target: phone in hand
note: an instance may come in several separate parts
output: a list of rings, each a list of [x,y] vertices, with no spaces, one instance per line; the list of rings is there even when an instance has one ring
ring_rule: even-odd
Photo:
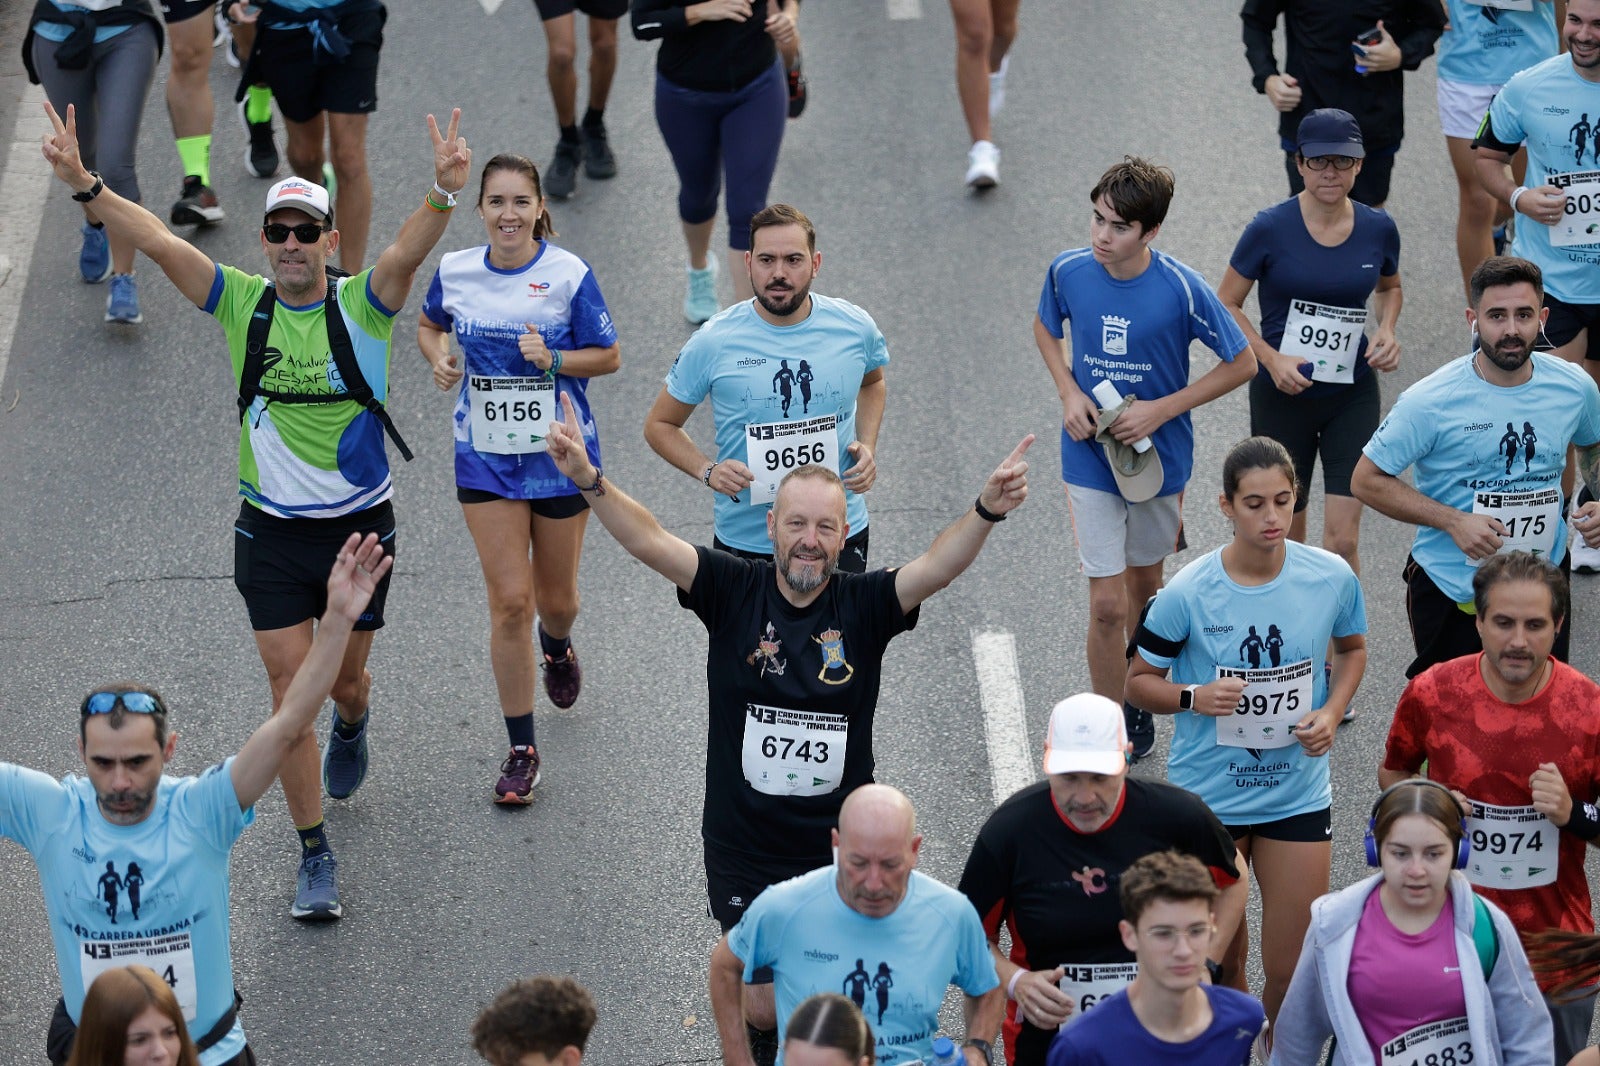
[[[1383,32],[1380,27],[1375,26],[1357,35],[1350,48],[1357,60],[1355,69],[1358,74],[1366,74],[1367,68],[1358,61],[1367,57],[1366,48],[1380,43],[1383,38]]]

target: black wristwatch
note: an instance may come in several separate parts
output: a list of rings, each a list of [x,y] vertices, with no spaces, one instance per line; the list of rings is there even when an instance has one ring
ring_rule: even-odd
[[[95,179],[93,184],[88,190],[73,193],[71,198],[75,201],[85,203],[92,201],[101,193],[104,187],[104,182],[102,177],[98,172],[90,171],[90,175]]]
[[[970,1047],[979,1050],[987,1066],[993,1066],[993,1050],[990,1042],[976,1038],[966,1039],[961,1047],[965,1048]]]
[[[1191,684],[1181,689],[1178,698],[1178,707],[1180,711],[1192,711],[1194,708],[1194,697],[1199,685]]]

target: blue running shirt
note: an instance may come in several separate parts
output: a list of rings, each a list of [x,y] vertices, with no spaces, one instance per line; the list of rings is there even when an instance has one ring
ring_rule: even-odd
[[[1450,28],[1438,40],[1437,77],[1450,81],[1478,85],[1502,85],[1518,72],[1556,54],[1559,44],[1553,0],[1533,0],[1530,10],[1518,10],[1465,0],[1446,0]]]
[[[473,389],[474,379],[545,376],[523,358],[517,345],[528,324],[536,326],[548,349],[566,351],[591,347],[609,348],[618,339],[606,305],[588,263],[564,249],[541,240],[539,250],[525,266],[503,271],[489,263],[487,245],[445,254],[429,288],[421,312],[435,326],[453,332],[464,357],[464,373],[454,411],[455,467],[458,487],[486,491],[508,499],[535,499],[576,494],[578,488],[558,470],[545,452],[499,453],[477,450],[472,439],[472,397],[491,395],[492,390]],[[559,395],[571,396],[591,463],[601,467],[598,428],[585,393],[590,379],[557,375],[551,409],[543,422],[561,418]]]
[[[33,855],[43,891],[67,1013],[78,1022],[88,984],[104,969],[138,963],[149,967],[170,984],[194,1036],[206,1033],[234,1004],[229,930],[229,862],[233,844],[254,819],[254,808],[241,810],[230,774],[231,758],[196,777],[161,777],[150,815],[134,826],[116,826],[102,817],[91,781],[72,774],[60,780],[12,764],[0,762],[0,835],[15,841]],[[217,1066],[241,1053],[246,1042],[237,1021],[228,1036],[201,1055],[202,1066]]]
[[[1229,264],[1241,276],[1257,283],[1261,314],[1259,330],[1264,341],[1276,350],[1282,350],[1291,301],[1363,313],[1380,277],[1392,277],[1399,272],[1400,239],[1397,227],[1388,214],[1354,202],[1354,224],[1350,236],[1337,247],[1326,247],[1315,240],[1307,229],[1297,196],[1258,213],[1240,236]],[[1368,338],[1362,333],[1349,371],[1353,382],[1371,374],[1366,357]],[[1346,388],[1346,384],[1317,380],[1301,395],[1324,396]],[[1270,372],[1262,365],[1257,372],[1270,382]]]
[[[1049,267],[1038,307],[1039,320],[1054,338],[1065,338],[1064,323],[1071,322],[1070,363],[1074,380],[1087,396],[1100,380],[1110,380],[1120,393],[1151,401],[1176,392],[1189,385],[1191,341],[1202,340],[1221,360],[1229,362],[1248,348],[1246,340],[1207,282],[1194,270],[1154,249],[1149,267],[1135,279],[1116,280],[1094,259],[1090,248],[1063,251]],[[1159,495],[1175,494],[1186,485],[1192,470],[1194,433],[1190,412],[1164,423],[1151,437],[1165,473]],[[1120,494],[1101,445],[1092,440],[1073,441],[1063,428],[1060,435],[1063,481],[1113,494]]]
[[[1524,182],[1530,189],[1552,183],[1565,184],[1569,175],[1582,175],[1589,188],[1600,179],[1600,144],[1594,133],[1600,122],[1600,85],[1578,76],[1568,55],[1554,56],[1513,76],[1495,97],[1489,109],[1484,133],[1501,145],[1526,144],[1528,165]],[[1568,304],[1600,304],[1600,222],[1593,243],[1563,247],[1552,245],[1552,228],[1520,215],[1515,228],[1512,253],[1540,265],[1545,290]],[[1595,193],[1584,197],[1597,212]]]
[[[804,321],[785,327],[773,326],[760,316],[750,299],[726,309],[703,325],[684,346],[665,378],[666,392],[681,403],[695,407],[711,396],[717,461],[733,459],[746,463],[756,475],[777,479],[800,461],[778,441],[752,439],[746,427],[770,426],[774,431],[794,429],[814,420],[832,420],[836,425],[837,472],[842,473],[856,462],[845,449],[856,440],[856,403],[862,377],[890,362],[885,340],[869,313],[843,300],[812,293],[812,312]],[[765,526],[770,504],[752,504],[748,488],[737,500],[716,493],[714,507],[714,533],[726,545],[752,553],[770,554],[773,548]],[[868,528],[868,514],[864,498],[846,489],[846,517],[852,536]]]
[[[841,992],[853,999],[870,1021],[877,1042],[877,1066],[914,1066],[930,1059],[945,991],[952,983],[974,998],[996,988],[999,982],[980,917],[964,895],[917,871],[911,873],[906,896],[894,912],[882,918],[867,917],[849,908],[838,895],[838,866],[828,865],[763,890],[728,936],[729,949],[745,964],[744,979],[749,982],[759,967],[773,967],[781,1050],[787,1019],[804,999],[819,992]]]
[[[1176,713],[1167,780],[1200,796],[1224,824],[1235,825],[1278,820],[1324,809],[1331,803],[1328,757],[1309,757],[1286,728],[1325,703],[1327,692],[1324,666],[1329,639],[1367,632],[1363,593],[1356,575],[1339,555],[1288,540],[1284,564],[1276,578],[1260,587],[1234,583],[1223,567],[1219,548],[1186,565],[1157,596],[1143,627],[1160,640],[1183,646],[1176,656],[1163,655],[1140,641],[1137,653],[1155,667],[1169,670],[1168,680],[1181,685],[1205,684],[1217,679],[1219,667],[1282,675],[1284,697],[1252,708],[1253,713],[1217,718],[1189,711]],[[1240,728],[1243,721],[1268,735],[1260,747],[1224,745],[1219,738]],[[1301,695],[1288,696],[1295,684],[1310,689],[1309,706]]]
[[[1476,373],[1470,355],[1454,359],[1404,391],[1365,447],[1363,454],[1385,473],[1398,477],[1411,466],[1417,491],[1443,504],[1467,512],[1518,505],[1500,520],[1518,515],[1516,533],[1526,536],[1501,548],[1532,550],[1557,563],[1566,555],[1568,528],[1560,501],[1560,482],[1569,443],[1584,446],[1600,443],[1600,392],[1584,370],[1557,357],[1534,352],[1531,380],[1508,389],[1487,383]],[[1474,567],[1445,531],[1418,525],[1410,554],[1437,586],[1456,603],[1471,602]],[[1507,501],[1510,493],[1526,495]]]
[[[1213,1011],[1213,1022],[1197,1038],[1177,1044],[1157,1039],[1138,1021],[1125,991],[1119,991],[1101,1001],[1082,1021],[1063,1031],[1051,1045],[1046,1066],[1250,1066],[1253,1042],[1265,1026],[1265,1012],[1259,1000],[1231,988],[1202,984]]]

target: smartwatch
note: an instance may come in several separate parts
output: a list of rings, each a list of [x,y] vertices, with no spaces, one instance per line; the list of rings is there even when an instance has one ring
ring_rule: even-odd
[[[1200,686],[1196,684],[1191,684],[1183,688],[1178,695],[1178,707],[1180,711],[1192,711],[1194,708],[1194,699],[1196,691]]]

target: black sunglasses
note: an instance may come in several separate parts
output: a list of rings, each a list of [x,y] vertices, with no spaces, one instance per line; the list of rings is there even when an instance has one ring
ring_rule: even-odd
[[[292,226],[279,223],[263,223],[262,232],[268,243],[275,244],[284,244],[292,233],[300,244],[307,245],[317,243],[329,229],[317,223],[305,223]]]
[[[82,703],[81,712],[84,716],[91,716],[111,713],[119,705],[128,712],[142,714],[151,714],[164,713],[164,709],[156,697],[149,693],[135,690],[123,692],[100,691],[89,694]]]

